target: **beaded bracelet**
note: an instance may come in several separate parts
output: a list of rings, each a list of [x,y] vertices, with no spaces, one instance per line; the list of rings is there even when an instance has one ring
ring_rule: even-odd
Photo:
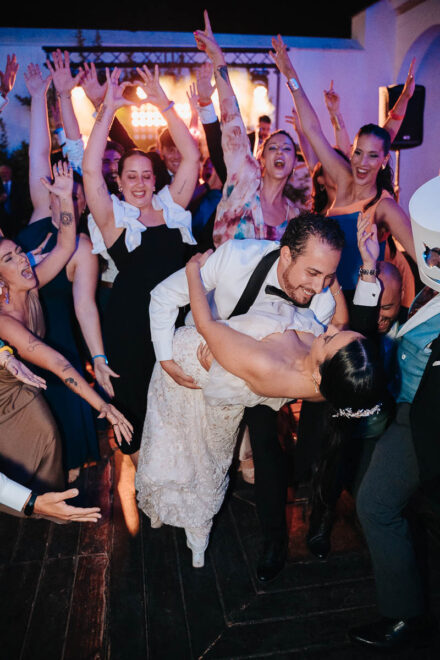
[[[102,354],[98,354],[94,356],[91,357],[93,363],[95,359],[101,357],[102,359],[103,357],[107,366],[108,364],[108,360],[106,356],[107,355]]]
[[[9,352],[12,356],[14,352],[13,350],[9,345],[3,344],[0,348],[0,352]]]

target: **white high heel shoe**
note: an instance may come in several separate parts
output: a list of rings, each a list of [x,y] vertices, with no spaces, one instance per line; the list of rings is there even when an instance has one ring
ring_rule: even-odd
[[[192,554],[192,566],[195,568],[199,568],[204,566],[204,552],[195,552],[193,549]]]

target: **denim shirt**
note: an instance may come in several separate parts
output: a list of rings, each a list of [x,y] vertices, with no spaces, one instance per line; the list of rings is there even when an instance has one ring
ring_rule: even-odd
[[[440,314],[437,314],[406,333],[398,341],[398,362],[401,380],[400,385],[400,391],[397,397],[397,403],[404,402],[412,403],[414,397],[419,385],[431,352],[430,345],[433,340],[437,337],[440,331]]]

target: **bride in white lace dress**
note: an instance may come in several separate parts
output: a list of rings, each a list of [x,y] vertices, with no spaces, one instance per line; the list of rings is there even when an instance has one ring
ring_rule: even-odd
[[[226,322],[213,320],[200,276],[200,268],[206,258],[198,254],[186,264],[192,310],[196,327],[186,326],[176,330],[173,346],[173,358],[199,385],[200,389],[189,389],[178,385],[156,362],[149,388],[147,409],[136,477],[139,507],[150,517],[152,526],[157,527],[164,523],[185,528],[188,546],[193,552],[193,566],[202,566],[213,518],[221,506],[228,484],[228,475],[240,421],[245,407],[263,403],[277,410],[286,402],[293,399],[322,400],[320,365],[349,345],[366,342],[362,335],[349,331],[342,332],[330,325],[326,331],[310,310],[301,310],[282,300],[254,306],[248,314],[235,317]],[[201,355],[200,344],[206,341],[212,354],[208,360]],[[198,361],[198,352],[206,368]]]

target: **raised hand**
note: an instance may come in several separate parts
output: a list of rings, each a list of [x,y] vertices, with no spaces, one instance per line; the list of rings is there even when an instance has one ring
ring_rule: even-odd
[[[298,132],[299,122],[299,118],[295,108],[292,108],[292,114],[290,115],[286,115],[285,118],[285,122],[293,127],[296,132]]]
[[[0,366],[5,368],[8,372],[18,380],[28,385],[38,388],[45,389],[47,388],[46,381],[42,378],[36,375],[24,364],[14,356],[6,351],[2,351],[0,354]]]
[[[377,227],[376,223],[370,224],[368,215],[364,216],[362,212],[358,215],[357,228],[357,236],[358,246],[362,259],[363,265],[370,269],[374,269],[379,258],[380,248],[377,236]]]
[[[123,94],[126,88],[135,84],[127,81],[125,82],[119,83],[119,78],[121,74],[121,70],[119,68],[115,67],[111,73],[107,67],[106,70],[107,88],[103,103],[103,106],[109,107],[115,111],[121,107],[133,105],[133,102],[123,96]],[[98,122],[99,114],[97,120]]]
[[[0,71],[0,92],[5,98],[13,88],[15,81],[17,72],[19,67],[15,54],[7,55],[7,62],[5,72]]]
[[[191,83],[189,89],[186,93],[187,98],[192,112],[197,114],[198,108],[198,103],[199,97],[197,92],[196,85],[195,83]]]
[[[156,63],[154,70],[154,77],[151,73],[147,66],[145,65],[141,68],[136,69],[142,80],[141,86],[147,95],[146,102],[156,106],[159,110],[163,110],[169,106],[170,102],[165,92],[160,84],[159,77],[159,68]]]
[[[46,60],[46,64],[52,76],[52,80],[58,95],[62,97],[69,97],[73,88],[78,85],[84,72],[80,71],[75,77],[72,76],[70,68],[70,59],[68,51],[64,51],[64,58],[60,49],[58,49],[52,53],[53,66],[49,59]]]
[[[93,62],[89,65],[88,63],[84,63],[82,71],[83,76],[81,81],[81,85],[85,91],[86,95],[97,110],[105,98],[107,87],[107,82],[100,84],[98,80],[95,64]]]
[[[205,104],[209,104],[212,96],[216,88],[211,82],[213,74],[213,66],[211,62],[204,62],[199,69],[196,69],[196,73],[197,91],[200,103]]]
[[[222,51],[213,34],[208,14],[208,13],[205,9],[204,14],[205,30],[196,30],[194,33],[196,44],[199,50],[205,51],[208,56],[215,64],[224,63],[224,59]]]
[[[61,199],[72,199],[73,181],[73,171],[69,164],[65,162],[60,161],[53,165],[53,176],[54,180],[52,184],[42,177],[40,181],[50,193],[52,193]]]
[[[294,68],[292,64],[287,51],[287,47],[284,43],[281,35],[277,35],[277,37],[272,37],[272,46],[274,50],[269,52],[270,57],[272,58],[280,72],[284,74],[288,79],[295,77],[296,73]]]
[[[414,57],[411,61],[409,69],[404,87],[401,94],[405,95],[409,100],[413,96],[415,88],[415,82],[414,69],[416,58]]]
[[[24,74],[25,82],[30,95],[33,97],[45,96],[51,80],[51,73],[44,79],[39,66],[40,65],[31,63],[28,66],[27,70]]]
[[[324,90],[324,98],[326,106],[330,115],[334,115],[339,112],[340,102],[340,97],[335,91],[333,87],[333,79],[331,82],[329,90]]]
[[[105,403],[101,408],[98,418],[105,418],[112,424],[115,436],[118,443],[120,445],[123,437],[129,445],[131,442],[133,427],[129,421],[111,404]]]

